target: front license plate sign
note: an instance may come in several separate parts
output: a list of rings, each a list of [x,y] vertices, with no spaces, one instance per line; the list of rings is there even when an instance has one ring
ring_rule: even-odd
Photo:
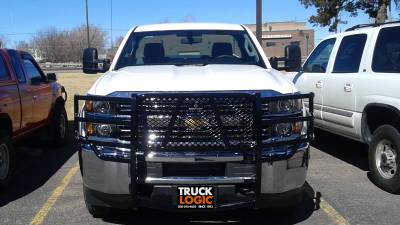
[[[214,187],[210,186],[179,186],[181,187],[177,187],[177,208],[180,209],[210,209],[214,208],[215,202],[215,194]]]

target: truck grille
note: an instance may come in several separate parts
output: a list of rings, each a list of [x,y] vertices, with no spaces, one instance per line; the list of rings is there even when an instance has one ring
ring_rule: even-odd
[[[158,96],[148,96],[146,95],[139,99],[137,109],[138,116],[140,145],[141,147],[151,151],[164,150],[175,150],[179,149],[194,150],[203,148],[224,149],[246,148],[250,149],[255,146],[254,129],[254,103],[250,96],[230,97],[219,97],[215,94],[212,96],[172,96],[168,97]]]

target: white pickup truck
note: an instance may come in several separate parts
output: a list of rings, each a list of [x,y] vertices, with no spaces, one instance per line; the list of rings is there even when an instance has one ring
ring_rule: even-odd
[[[292,206],[301,202],[307,172],[309,156],[309,143],[313,137],[313,118],[303,105],[303,100],[312,102],[313,94],[299,94],[293,83],[283,78],[279,71],[272,69],[253,33],[242,25],[220,24],[184,23],[139,26],[129,31],[117,52],[113,63],[109,66],[106,60],[98,60],[96,49],[85,49],[83,59],[83,68],[86,73],[106,72],[93,86],[85,96],[75,96],[75,128],[79,146],[80,164],[83,176],[84,195],[87,208],[93,216],[104,216],[112,208],[129,208],[146,207],[167,210],[213,210],[246,207],[262,208]],[[98,69],[99,62],[104,66]]]
[[[327,131],[369,144],[369,163],[372,176],[377,185],[390,192],[395,193],[400,191],[400,83],[400,21],[386,24],[374,25],[360,25],[352,28],[343,33],[329,36],[320,43],[311,54],[303,66],[302,71],[294,76],[293,81],[301,92],[315,92],[314,108],[315,126]]]

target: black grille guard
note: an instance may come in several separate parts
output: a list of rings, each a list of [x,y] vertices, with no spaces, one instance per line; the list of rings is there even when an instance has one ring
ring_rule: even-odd
[[[132,203],[137,203],[137,184],[143,182],[140,175],[141,167],[145,164],[144,155],[145,151],[159,151],[165,149],[177,151],[181,150],[167,145],[173,132],[180,135],[179,126],[175,125],[178,121],[180,106],[188,99],[201,99],[190,104],[198,104],[202,98],[205,103],[195,107],[183,107],[194,115],[202,115],[208,111],[213,112],[213,120],[205,125],[190,117],[186,125],[193,126],[191,135],[195,134],[203,125],[203,130],[212,129],[213,133],[205,137],[206,141],[219,143],[215,146],[183,146],[200,151],[204,151],[208,149],[219,150],[235,149],[249,155],[252,160],[256,165],[255,194],[256,203],[261,191],[261,174],[263,162],[289,159],[295,154],[300,145],[311,142],[314,138],[313,109],[314,93],[304,94],[296,94],[267,97],[261,97],[260,93],[251,94],[243,93],[213,93],[183,92],[175,93],[168,92],[160,93],[133,94],[131,98],[96,96],[88,95],[84,96],[74,95],[74,124],[75,136],[79,144],[91,145],[98,157],[105,160],[130,163]],[[144,122],[144,116],[153,115],[154,111],[146,110],[145,104],[148,99],[173,99],[176,107],[165,108],[171,112],[170,117],[165,126],[164,140],[160,141],[159,145],[149,149],[145,138],[147,134],[142,133],[150,128]],[[237,133],[227,125],[227,129],[223,131],[224,123],[221,119],[221,112],[225,112],[222,102],[228,99],[240,99],[244,102],[239,101],[238,105],[245,103],[253,109],[242,110],[247,122],[251,121],[252,138],[243,142],[249,144],[234,146],[229,141],[229,135],[236,137]],[[123,126],[130,129],[129,142],[113,142],[105,140],[89,140],[80,134],[79,128],[81,124],[87,122],[109,124]],[[104,117],[98,116],[86,117],[79,111],[82,101],[105,101],[125,107],[125,116]],[[290,139],[273,139],[266,142],[264,130],[274,124],[300,122],[307,123],[307,131],[301,136]],[[305,114],[285,114],[281,115],[269,114],[265,107],[271,103],[286,100],[297,100],[298,98],[309,102],[309,108]],[[130,149],[130,159],[120,159],[102,155],[96,150],[96,146],[116,147]],[[281,147],[292,149],[286,154],[273,154],[272,150]],[[180,139],[175,135],[183,144],[186,140]],[[212,140],[213,135],[218,138]],[[250,110],[251,119],[248,116]],[[239,129],[243,132],[243,126]],[[218,126],[220,130],[214,129]]]

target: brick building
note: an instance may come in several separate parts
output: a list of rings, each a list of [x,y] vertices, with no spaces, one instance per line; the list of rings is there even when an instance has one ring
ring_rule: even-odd
[[[305,60],[314,47],[314,30],[306,27],[306,22],[271,22],[263,24],[262,31],[262,46],[264,50],[268,57],[276,56],[277,57],[284,57],[284,50],[285,46],[292,44],[300,45],[302,53],[302,59]],[[256,34],[256,24],[246,25]]]

